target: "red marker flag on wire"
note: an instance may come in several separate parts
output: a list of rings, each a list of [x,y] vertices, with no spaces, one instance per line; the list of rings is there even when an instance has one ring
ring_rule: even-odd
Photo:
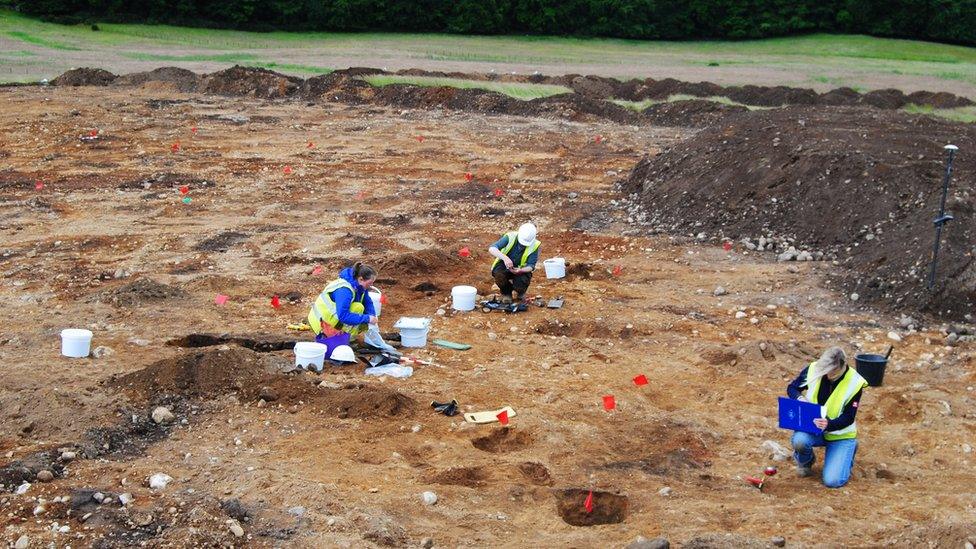
[[[584,502],[584,508],[587,513],[591,513],[594,507],[593,500],[593,491],[591,490],[586,498]]]
[[[292,170],[291,166],[285,166],[283,172],[284,170],[284,174],[288,175],[292,174],[293,170]]]
[[[509,421],[509,419],[507,411],[503,410],[496,416],[499,421],[503,426],[508,425]]]
[[[467,182],[471,182],[473,179],[473,174],[470,172],[466,172],[464,175],[464,177]]]
[[[417,137],[416,135],[416,140],[421,143],[423,143],[425,139],[426,138],[422,135],[418,135]]]
[[[501,189],[499,188],[495,188],[493,192],[495,197],[502,197],[504,193],[505,192]]]
[[[280,308],[280,302],[279,297],[278,295],[274,295],[271,299],[271,306],[276,309]]]
[[[317,265],[313,268],[313,269],[311,273],[313,276],[317,276],[323,272],[323,268],[321,266]]]
[[[730,252],[733,246],[731,242],[726,241],[723,245],[723,249],[728,252],[729,250]]]
[[[35,183],[35,190],[41,191],[44,187],[44,183],[41,180],[37,180]]]
[[[225,305],[229,298],[229,296],[221,294],[217,294],[217,295],[214,300],[217,305]]]
[[[196,134],[198,130],[199,129],[195,126],[194,126],[190,128],[190,130],[192,134]]]
[[[468,247],[463,247],[458,252],[459,256],[463,258],[467,258],[471,256],[471,252]]]
[[[636,386],[641,386],[646,385],[648,384],[648,380],[646,376],[647,375],[641,374],[633,378],[633,381]]]
[[[622,272],[622,266],[618,265],[613,268],[612,273],[613,276],[619,276]]]
[[[172,152],[179,152],[181,148],[179,141],[178,141],[174,143],[173,143],[171,147]]]
[[[99,132],[99,130],[98,129],[94,129],[89,132],[89,136],[92,137],[97,137]]]
[[[184,185],[178,188],[181,195],[185,195],[189,193],[189,189],[190,190],[188,185]]]
[[[312,142],[310,140],[307,144],[307,148],[310,149],[314,148],[315,146],[316,145]]]
[[[603,405],[606,411],[610,411],[615,409],[616,404],[615,403],[615,399],[613,395],[604,395],[603,398]]]

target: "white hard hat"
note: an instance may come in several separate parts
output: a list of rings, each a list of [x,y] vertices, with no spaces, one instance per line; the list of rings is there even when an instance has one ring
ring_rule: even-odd
[[[341,362],[355,362],[356,360],[355,354],[352,348],[348,345],[340,345],[334,348],[330,356],[330,360]]]
[[[531,223],[524,223],[519,227],[517,241],[524,246],[528,246],[534,243],[536,238],[537,232],[536,226]]]

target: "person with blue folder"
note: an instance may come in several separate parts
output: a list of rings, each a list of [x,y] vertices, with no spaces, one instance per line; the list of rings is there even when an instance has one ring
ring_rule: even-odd
[[[787,393],[790,399],[801,401],[796,409],[795,425],[788,426],[795,430],[791,440],[798,473],[802,477],[810,476],[815,459],[813,447],[826,447],[822,479],[824,485],[831,488],[840,488],[848,482],[858,445],[855,419],[863,389],[868,384],[855,370],[847,365],[845,352],[838,347],[831,347],[825,351],[819,359],[806,367],[787,387]],[[809,427],[803,417],[814,409],[802,403],[811,403],[820,407],[820,413],[812,420],[813,428]],[[781,403],[781,425],[784,421],[784,408]]]

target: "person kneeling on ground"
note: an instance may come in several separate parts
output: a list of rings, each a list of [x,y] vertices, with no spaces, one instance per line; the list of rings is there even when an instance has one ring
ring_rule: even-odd
[[[538,229],[531,223],[525,223],[519,227],[518,231],[508,232],[489,248],[489,253],[496,258],[492,264],[492,276],[501,293],[501,300],[503,304],[511,304],[513,300],[512,292],[515,291],[515,300],[521,303],[531,282],[532,274],[538,259],[538,253],[541,243],[536,237]]]
[[[344,331],[354,337],[367,331],[370,325],[377,325],[377,318],[372,300],[367,295],[376,278],[376,270],[357,261],[353,266],[344,269],[339,273],[339,277],[327,284],[315,301],[308,315],[308,323],[319,342]]]
[[[848,482],[858,445],[855,419],[863,389],[867,384],[863,377],[847,365],[845,353],[837,346],[826,350],[819,359],[805,368],[787,388],[787,393],[790,398],[817,404],[825,410],[825,417],[814,420],[814,424],[823,431],[820,435],[795,430],[791,440],[799,477],[809,476],[815,460],[813,447],[826,446],[822,479],[825,486],[832,488],[842,487]]]

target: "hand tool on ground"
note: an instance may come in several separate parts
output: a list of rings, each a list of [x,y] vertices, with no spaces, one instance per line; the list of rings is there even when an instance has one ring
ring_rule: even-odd
[[[433,339],[432,343],[439,346],[455,350],[462,350],[460,351],[471,349],[471,345],[467,344],[458,343],[446,340],[440,339]]]
[[[312,329],[308,324],[302,323],[298,324],[288,324],[286,328],[290,330],[301,331],[309,331]]]
[[[750,476],[746,477],[745,480],[752,485],[762,491],[765,484],[769,477],[774,476],[778,471],[777,467],[771,466],[767,466],[763,472],[763,476],[761,479],[756,477]]]
[[[928,290],[934,289],[938,255],[943,225],[949,221],[954,219],[951,214],[946,214],[945,210],[948,188],[951,176],[953,159],[958,147],[950,144],[943,148],[948,151],[948,156],[942,191],[939,214],[933,222],[936,228],[935,240],[932,258],[932,264],[928,284]]]

